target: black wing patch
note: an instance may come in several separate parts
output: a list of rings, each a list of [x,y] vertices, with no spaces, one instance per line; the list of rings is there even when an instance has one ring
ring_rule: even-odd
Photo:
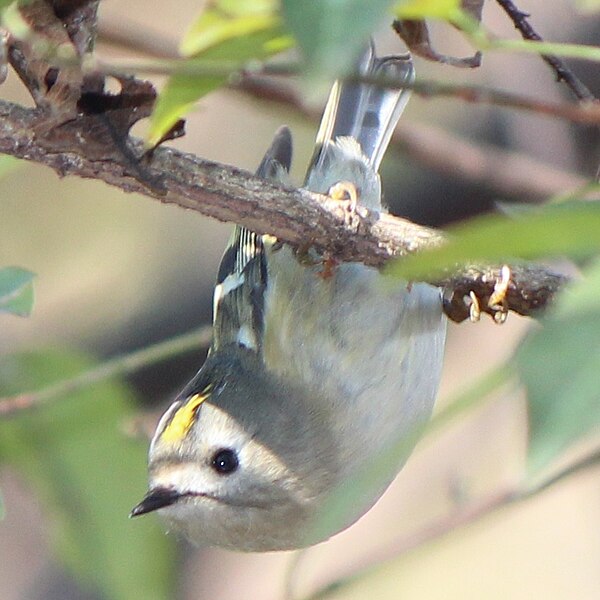
[[[241,226],[236,226],[220,264],[213,298],[213,335],[212,352],[227,344],[236,343],[260,352],[264,329],[264,293],[267,283],[267,264],[262,235],[257,234]],[[277,181],[286,182],[291,162],[292,150],[291,133],[287,127],[281,127],[277,132],[257,171],[257,176]]]

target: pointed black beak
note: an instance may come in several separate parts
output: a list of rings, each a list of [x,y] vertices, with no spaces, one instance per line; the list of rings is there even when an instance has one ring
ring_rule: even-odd
[[[157,489],[150,490],[141,502],[133,508],[129,516],[131,518],[139,516],[159,509],[174,504],[182,495],[174,489],[164,488],[155,488]]]

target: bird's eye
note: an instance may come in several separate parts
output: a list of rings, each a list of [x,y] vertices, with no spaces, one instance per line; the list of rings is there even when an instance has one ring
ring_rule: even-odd
[[[213,456],[211,463],[212,468],[217,472],[221,474],[229,474],[233,472],[238,468],[239,464],[237,453],[231,449],[219,449]]]

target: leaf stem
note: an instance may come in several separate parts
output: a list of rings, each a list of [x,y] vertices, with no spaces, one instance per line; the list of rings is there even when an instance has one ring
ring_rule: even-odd
[[[467,526],[509,505],[529,499],[545,491],[550,487],[579,472],[600,464],[600,449],[596,449],[542,482],[533,487],[518,485],[501,490],[465,508],[461,507],[456,511],[445,516],[402,538],[394,544],[394,548],[387,552],[387,557],[377,561],[373,561],[368,565],[355,571],[352,575],[340,578],[324,586],[307,596],[302,600],[322,600],[364,579],[393,560],[398,559],[430,542],[437,540],[461,527]]]
[[[208,345],[211,341],[212,331],[212,326],[205,326],[196,331],[171,338],[133,352],[118,356],[73,377],[56,382],[39,390],[0,398],[0,417],[8,417],[13,416],[22,411],[39,407],[47,403],[91,385],[113,377],[128,374],[155,363],[163,361],[197,348]]]
[[[504,363],[485,374],[479,378],[467,389],[460,393],[432,418],[425,431],[425,436],[436,433],[456,418],[465,412],[482,404],[488,399],[490,394],[504,385],[509,381],[511,374],[508,363]]]

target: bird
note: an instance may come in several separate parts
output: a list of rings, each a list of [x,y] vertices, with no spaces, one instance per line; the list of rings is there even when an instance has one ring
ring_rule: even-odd
[[[213,340],[204,364],[160,419],[149,449],[149,490],[130,516],[157,512],[170,530],[201,546],[217,546],[234,551],[259,552],[297,549],[320,543],[350,526],[373,506],[403,466],[431,414],[441,374],[446,328],[440,290],[426,283],[386,279],[379,269],[356,262],[328,263],[327,257],[301,252],[274,238],[236,226],[220,263],[214,292]],[[401,87],[415,79],[411,55],[377,57],[372,45],[359,57],[355,79],[335,82],[329,95],[304,183],[307,190],[332,196],[352,212],[359,206],[385,212],[378,168],[411,92]],[[259,177],[288,185],[292,151],[291,130],[280,127],[256,172]],[[344,509],[327,515],[338,494],[345,494]],[[380,77],[399,82],[394,90],[376,84]]]

